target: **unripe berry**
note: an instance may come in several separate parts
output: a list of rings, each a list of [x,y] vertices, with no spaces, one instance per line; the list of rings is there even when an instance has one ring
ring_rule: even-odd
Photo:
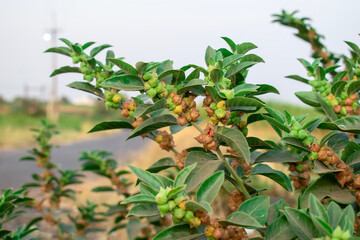
[[[330,105],[333,107],[339,104],[337,100],[335,99],[334,99],[330,101]]]
[[[215,228],[210,225],[207,225],[205,229],[205,235],[208,237],[212,236],[213,232],[214,232]]]
[[[226,113],[227,112],[223,109],[219,108],[220,109],[215,110],[215,115],[218,116],[216,117],[220,119],[225,117]]]
[[[298,131],[294,130],[291,130],[289,135],[292,136],[290,137],[298,138]]]
[[[115,109],[118,109],[119,107],[119,103],[112,103],[112,106],[111,107]]]
[[[148,81],[148,82],[152,88],[156,88],[157,87],[159,83],[158,79],[154,78],[153,78]]]
[[[181,105],[180,105],[176,106],[176,107],[173,111],[174,113],[179,115],[180,114],[181,114],[183,109]]]
[[[77,56],[73,56],[72,59],[74,64],[78,63],[79,61],[80,63],[80,58]]]
[[[196,217],[193,217],[189,222],[191,227],[196,227],[200,225],[201,223],[201,222],[200,218]]]
[[[176,224],[181,223],[181,219],[176,218],[173,214],[172,219],[174,224]]]
[[[210,105],[210,108],[215,111],[217,108],[217,104],[214,102],[213,101]]]
[[[105,103],[106,109],[107,109],[111,108],[113,103],[109,101],[105,101],[107,102]]]
[[[109,91],[105,91],[105,99],[108,101],[112,101],[112,99],[114,95],[113,93]]]
[[[129,111],[129,117],[134,118],[134,111]]]
[[[112,99],[113,102],[115,103],[119,103],[121,100],[121,98],[119,94],[115,94]]]
[[[306,146],[308,146],[312,144],[314,139],[311,135],[310,137],[307,137],[304,141],[303,139],[303,144]]]
[[[190,221],[194,218],[194,213],[191,211],[186,211],[185,215],[183,219],[183,221],[189,222]]]
[[[226,107],[226,102],[225,101],[221,101],[217,103],[217,108],[220,109],[224,109],[225,111]]]
[[[184,200],[184,197],[180,195],[181,196],[177,196],[174,200],[175,204],[178,205]]]
[[[144,84],[144,88],[147,92],[150,88],[151,90],[151,87],[149,83],[147,82],[145,82]]]
[[[302,129],[298,131],[298,138],[301,139],[305,139],[307,136],[307,132],[304,130]]]
[[[297,131],[302,130],[302,127],[300,123],[298,122],[294,122],[294,123],[291,128],[293,130]]]
[[[342,107],[340,113],[343,117],[344,116],[347,114],[347,111],[345,107]]]
[[[146,90],[146,94],[151,98],[154,98],[157,94],[156,90],[154,88],[150,88],[147,92]]]
[[[311,160],[312,161],[318,159],[318,153],[316,152],[312,152],[309,154],[309,158],[308,156],[309,160]]]
[[[156,88],[157,93],[160,94],[164,92],[165,90],[164,85],[163,87],[163,83],[162,85],[161,83],[159,84],[158,85]]]
[[[168,201],[169,209],[171,210],[175,208],[176,206],[175,202],[173,200],[169,200],[171,201]]]
[[[143,75],[143,79],[146,81],[151,79],[152,77],[153,79],[153,75],[149,72],[147,72]]]
[[[169,209],[169,204],[165,203],[166,204],[158,205],[158,209],[162,217],[163,216],[168,212],[169,212],[170,208]]]
[[[333,232],[332,237],[335,238],[339,238],[340,239],[342,235],[342,231],[340,227],[341,226],[337,226],[335,230]]]
[[[304,165],[300,164],[295,167],[295,168],[297,172],[303,172],[303,166]]]
[[[186,210],[186,206],[187,200],[185,199],[178,205],[179,207],[179,208],[183,209],[185,211]]]
[[[162,188],[160,188],[160,190],[156,196],[155,198],[156,202],[160,205],[167,203],[168,199],[167,198],[166,190]]]
[[[159,143],[163,142],[163,136],[162,135],[158,135],[156,138],[156,142]]]
[[[176,218],[181,219],[184,217],[185,213],[185,211],[181,208],[175,208],[174,215]]]

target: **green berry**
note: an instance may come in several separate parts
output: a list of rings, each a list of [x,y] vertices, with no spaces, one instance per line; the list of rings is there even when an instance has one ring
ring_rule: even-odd
[[[302,129],[298,131],[298,138],[303,140],[304,139],[307,137],[307,132],[304,130]]]
[[[318,153],[316,152],[310,152],[312,153],[308,154],[308,159],[312,161],[316,160],[317,158],[318,160]]]
[[[217,108],[217,104],[214,102],[212,102],[210,106],[211,109],[215,111]]]
[[[172,200],[171,199],[168,203],[169,207],[170,210],[174,209],[176,206],[175,202]]]
[[[300,123],[296,121],[296,123],[295,121],[291,128],[293,130],[298,131],[302,129],[302,127]]]
[[[347,114],[347,111],[345,107],[342,107],[340,113],[343,117],[344,116]]]
[[[303,166],[304,165],[300,164],[295,167],[295,168],[297,172],[302,172],[303,170]]]
[[[163,216],[168,212],[169,212],[170,208],[169,209],[169,204],[165,203],[166,204],[158,205],[158,209],[162,217]]]
[[[147,95],[151,98],[154,98],[157,94],[156,90],[154,89],[156,88],[150,88],[147,92],[146,90]]]
[[[121,96],[119,94],[115,94],[112,99],[113,102],[115,103],[119,103],[121,100]]]
[[[289,135],[292,136],[290,137],[298,138],[298,131],[294,130],[291,130]]]
[[[155,198],[156,202],[160,205],[167,203],[168,199],[167,198],[167,194],[165,189],[161,188],[160,189],[160,190],[156,196]]]
[[[112,104],[112,108],[117,109],[119,108],[119,103],[117,103],[113,102]]]
[[[147,72],[143,75],[143,79],[146,81],[152,79],[150,78],[154,78],[153,77],[152,73],[148,72]]]
[[[115,94],[109,91],[105,91],[105,99],[108,101],[112,101],[112,99],[114,95]]]
[[[163,83],[162,85],[161,83],[157,85],[156,90],[158,94],[163,93],[165,90],[164,85],[163,87]]]
[[[174,87],[173,85],[169,85],[169,84],[165,86],[165,88],[168,92],[169,93],[173,91]]]
[[[72,59],[74,64],[78,63],[79,61],[80,63],[80,58],[77,56],[73,56]]]
[[[105,103],[106,109],[107,109],[111,108],[113,103],[109,101],[105,101],[107,102]]]
[[[153,78],[148,81],[150,85],[152,88],[156,88],[157,87],[159,83],[158,79],[154,78]]]
[[[171,218],[173,219],[173,223],[176,224],[183,222],[180,220],[182,219],[179,219],[174,216]]]
[[[335,99],[334,99],[330,101],[330,105],[333,107],[337,105],[338,105],[338,101]]]
[[[174,200],[175,204],[178,205],[184,200],[184,197],[180,195],[178,195]]]
[[[130,118],[134,118],[134,111],[129,111],[129,116]]]
[[[308,146],[313,143],[314,138],[310,136],[311,137],[307,137],[304,141],[303,139],[303,144],[306,146]]]
[[[215,115],[220,119],[224,118],[226,114],[226,111],[223,109],[216,109],[215,111]]]
[[[334,238],[339,238],[340,239],[342,235],[342,231],[340,227],[341,226],[337,226],[335,230],[333,231],[332,236]]]
[[[146,83],[145,81],[144,88],[147,92],[150,88],[151,90],[151,87],[149,83],[147,82]]]
[[[174,215],[176,218],[181,219],[184,217],[186,212],[184,210],[180,208],[175,208]]]
[[[348,93],[346,92],[341,92],[341,99],[344,100],[349,97]]]
[[[183,221],[187,222],[191,221],[194,217],[194,213],[191,211],[186,211],[185,215],[183,219]]]

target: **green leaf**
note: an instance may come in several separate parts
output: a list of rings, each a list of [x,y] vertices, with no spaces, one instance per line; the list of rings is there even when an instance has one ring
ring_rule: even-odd
[[[146,171],[140,168],[135,167],[133,166],[127,165],[136,176],[143,182],[151,186],[157,190],[159,190],[161,186],[162,187],[164,188],[165,187],[161,180],[160,181],[159,177],[152,173]]]
[[[337,133],[336,135],[332,136],[329,140],[327,145],[333,149],[333,151],[337,152],[345,148],[349,142],[349,135],[346,133]]]
[[[142,217],[147,217],[156,216],[160,215],[159,210],[158,212],[157,204],[151,203],[138,203],[133,207],[131,208],[127,215],[127,217],[131,216]]]
[[[134,195],[136,196],[132,196],[128,198],[121,202],[121,204],[138,203],[156,203],[155,198],[155,197],[147,195]]]
[[[315,216],[319,217],[322,221],[327,222],[325,223],[329,222],[329,218],[327,213],[324,207],[321,203],[316,197],[314,194],[310,193],[309,202],[309,209],[310,213],[314,215]]]
[[[112,47],[112,46],[108,44],[105,44],[101,45],[92,49],[90,53],[90,57],[92,58],[94,57],[103,50],[107,48]]]
[[[336,97],[340,97],[342,92],[343,92],[344,88],[347,84],[347,82],[345,81],[340,81],[336,82],[336,83],[332,85],[331,90],[332,94],[336,96]]]
[[[319,217],[316,216],[312,214],[310,214],[311,216],[311,218],[314,224],[319,231],[320,232],[324,235],[327,236],[331,236],[333,231],[332,231],[331,227],[328,223],[324,221]]]
[[[340,224],[338,224],[340,219],[342,215],[342,211],[339,205],[332,201],[331,201],[328,207],[327,212],[327,213],[329,217],[329,222],[333,230],[334,229]]]
[[[250,155],[249,147],[246,139],[242,133],[238,130],[231,128],[221,127],[223,128],[218,128],[216,132],[214,132],[214,136],[217,140],[225,143],[238,153],[247,163],[250,163],[251,158]]]
[[[84,50],[93,45],[94,44],[96,43],[94,42],[88,42],[82,45],[82,49]]]
[[[351,220],[351,225],[353,226],[355,218],[355,213],[353,207],[350,205],[348,205],[343,211],[343,212],[339,220],[339,223],[338,223],[342,230],[343,229],[344,231],[348,230],[346,229],[347,223],[346,218],[349,218],[350,222]],[[352,232],[354,231],[350,231],[348,232]]]
[[[136,76],[132,75],[118,75],[120,76],[115,76],[108,79],[104,80],[101,84],[102,87],[106,87],[113,88],[119,90],[131,91],[144,90],[144,85],[140,78]]]
[[[218,68],[214,68],[210,73],[209,78],[210,76],[210,80],[216,83],[220,81],[223,78],[224,74],[223,70],[222,70]]]
[[[209,212],[210,214],[212,213],[212,209],[209,203],[204,201],[199,202],[189,201],[185,204],[186,209],[194,212],[198,210]]]
[[[153,104],[141,104],[137,106],[134,112],[134,117],[137,118],[138,118],[146,114],[156,111],[160,109],[163,109],[167,107],[166,104],[166,98],[164,98],[158,101]]]
[[[344,42],[359,56],[360,56],[360,48],[355,44],[351,42],[347,41]]]
[[[223,100],[218,94],[217,90],[213,87],[207,86],[205,88],[207,92],[208,92],[211,97],[216,103]]]
[[[301,211],[288,207],[286,207],[284,213],[289,223],[292,230],[297,236],[298,237],[303,240],[311,240],[314,238],[318,237],[318,231],[314,224],[312,222],[311,218]]]
[[[230,67],[227,71],[225,75],[226,78],[228,78],[235,75],[235,74],[240,73],[250,67],[256,64],[258,62],[242,62],[240,63]]]
[[[317,160],[315,160],[314,163],[314,172],[320,174],[322,174],[332,172],[339,172],[343,170],[339,169],[331,169],[323,163],[321,161]]]
[[[271,150],[264,153],[257,157],[255,162],[257,163],[264,162],[298,162],[302,160],[301,156],[298,154],[292,151],[282,150]]]
[[[208,84],[207,83],[206,81],[199,79],[195,79],[191,80],[184,86],[177,90],[177,91],[178,94],[182,94],[189,91],[193,88],[204,85]]]
[[[303,83],[309,84],[309,80],[302,77],[298,75],[289,75],[284,77],[287,78],[293,79],[299,81]]]
[[[92,192],[105,192],[114,191],[114,189],[110,186],[99,186],[101,187],[96,187],[92,189]]]
[[[231,55],[225,58],[224,57],[223,64],[223,68],[225,68],[229,66],[235,62],[236,62],[242,58],[244,56],[241,54],[234,54],[236,55]]]
[[[337,130],[345,132],[355,133],[356,134],[360,134],[360,116],[349,116],[337,120],[333,122],[327,122],[319,124],[318,128],[321,129]]]
[[[248,143],[248,144],[250,148],[261,149],[272,149],[273,147],[265,141],[262,140],[256,137],[248,137],[246,138]]]
[[[117,129],[133,129],[131,122],[132,120],[128,118],[118,117],[122,119],[121,121],[113,121],[103,122],[96,125],[87,133],[89,133],[101,131]]]
[[[209,60],[210,58],[214,58],[216,53],[216,50],[209,46],[208,46],[206,50],[205,57],[205,61],[207,66],[211,65],[210,64]]]
[[[193,169],[192,174],[187,177],[185,184],[187,185],[186,189],[187,193],[194,189],[201,183],[209,176],[215,172],[217,168],[221,165],[222,161],[218,159],[216,155],[210,154],[205,152],[197,151],[190,151],[186,157],[185,164],[186,167],[191,165],[195,163],[197,163],[195,168]]]
[[[167,177],[163,175],[157,174],[159,175],[156,175],[161,181],[163,184],[165,188],[170,187],[172,187],[174,185],[174,181],[168,177]]]
[[[67,85],[68,87],[72,88],[86,92],[93,94],[99,97],[104,98],[104,95],[102,91],[89,83],[85,82],[79,82],[75,81],[77,82],[73,82]]]
[[[140,221],[140,219],[129,219],[128,224],[127,222],[126,227],[127,235],[129,240],[136,240],[137,238],[137,237],[143,228],[147,226],[147,224]]]
[[[194,169],[196,167],[197,163],[195,163],[191,165],[186,167],[179,172],[174,181],[174,187],[176,187],[184,185],[187,179],[190,174]]]
[[[108,58],[108,60],[117,66],[125,72],[126,74],[131,75],[137,76],[138,74],[137,70],[134,67],[127,63],[119,59],[112,58]]]
[[[157,234],[153,239],[154,240],[172,240],[176,239],[177,240],[191,240],[199,237],[204,235],[204,233],[203,233],[196,228],[192,228],[187,224],[184,224],[180,225],[176,225],[169,227],[162,231]]]
[[[177,121],[175,117],[169,114],[165,114],[163,115],[158,115],[150,118],[144,121],[141,125],[137,127],[127,139],[128,140],[137,136],[165,127],[173,125],[177,125]]]
[[[49,52],[62,54],[68,56],[70,56],[71,51],[72,53],[71,49],[67,48],[68,47],[64,47],[60,46],[62,47],[56,47],[50,48],[45,51],[46,53]]]
[[[338,133],[340,132],[336,130],[334,131],[332,131],[330,132],[322,138],[320,142],[320,146],[322,146],[332,137]]]
[[[243,212],[251,216],[258,221],[261,225],[265,225],[267,218],[270,205],[270,197],[268,196],[257,196],[247,200],[239,206],[239,207],[237,211],[239,212]]]
[[[287,144],[294,147],[302,150],[308,152],[310,152],[310,149],[307,147],[305,147],[302,141],[302,140],[296,138],[290,137],[287,137],[280,139]]]
[[[224,221],[219,221],[220,224],[226,226],[237,226],[246,228],[249,227],[260,228],[264,227],[264,226],[260,224],[257,220],[250,215],[244,212],[240,212],[238,211],[229,215],[227,219]]]
[[[253,49],[257,48],[258,47],[254,44],[249,42],[245,42],[240,44],[237,46],[237,53],[240,54],[244,54]]]
[[[321,95],[317,94],[317,99],[326,115],[331,121],[335,121],[337,118],[337,117],[334,111],[330,105],[328,104],[323,100]]]
[[[218,171],[220,172],[216,172],[207,178],[200,186],[197,192],[196,197],[197,201],[199,202],[204,201],[209,203],[210,204],[214,201],[217,196],[220,189],[224,181],[224,171]]]
[[[256,63],[260,62],[264,62],[263,63],[265,62],[262,58],[255,54],[250,54],[246,55],[241,58],[241,62],[258,62]]]
[[[234,52],[237,50],[237,46],[230,38],[226,37],[221,37],[222,39],[226,41],[226,42],[229,46],[233,53]]]
[[[300,203],[301,208],[308,208],[310,193],[314,194],[318,199],[322,199],[326,197],[330,197],[335,201],[344,204],[350,204],[354,202],[355,198],[347,188],[342,188],[335,178],[331,172],[322,176],[318,179],[305,190],[301,198]]]
[[[351,94],[359,92],[360,88],[360,80],[356,80],[358,81],[351,81],[351,82],[348,88],[347,93],[350,94]]]
[[[265,234],[265,240],[269,240],[288,239],[292,239],[296,236],[295,235],[291,230],[290,225],[285,216],[286,215],[283,215],[275,220],[272,224],[267,227]]]
[[[280,171],[275,170],[270,167],[270,166],[263,164],[257,164],[253,169],[251,173],[253,175],[262,175],[267,177],[275,181],[276,182],[288,191],[292,192],[292,187],[291,183],[288,178],[287,175]]]
[[[226,107],[230,109],[231,110],[241,110],[242,108],[251,107],[253,108],[249,108],[249,110],[253,110],[257,108],[258,107],[266,107],[266,105],[256,99],[252,98],[237,96],[233,98],[226,101]]]
[[[158,77],[159,80],[161,80],[168,76],[172,76],[171,84],[172,84],[176,85],[179,80],[180,82],[185,79],[185,72],[181,70],[176,70],[172,69],[161,73]]]
[[[295,94],[300,100],[306,104],[307,104],[313,107],[320,107],[320,104],[317,98],[317,96],[314,92],[310,91],[311,92],[296,92]]]
[[[321,116],[314,118],[306,122],[303,126],[303,128],[308,130],[310,133],[314,131],[321,122],[322,122],[323,118],[324,117]]]
[[[142,182],[139,185],[140,191],[142,194],[155,197],[157,194],[157,192],[153,187]]]
[[[65,66],[63,67],[62,67],[58,69],[54,70],[50,76],[51,77],[61,74],[66,73],[81,73],[80,68],[77,67]]]
[[[267,122],[268,120],[269,124],[272,124],[281,129],[284,131],[289,133],[290,131],[290,130],[286,125],[275,119],[266,115],[263,115],[263,117]]]
[[[252,95],[260,95],[268,93],[271,93],[280,94],[278,90],[274,87],[270,85],[266,84],[257,84],[258,87],[259,85],[259,87],[256,92],[251,94]]]
[[[161,171],[167,169],[171,167],[177,167],[177,165],[174,160],[170,157],[166,157],[159,160],[150,166],[147,170],[147,171],[152,172],[152,173]]]
[[[179,193],[183,191],[184,191],[184,190],[186,186],[187,185],[182,185],[177,187],[176,187],[170,190],[167,194],[168,199],[172,199],[173,198]]]

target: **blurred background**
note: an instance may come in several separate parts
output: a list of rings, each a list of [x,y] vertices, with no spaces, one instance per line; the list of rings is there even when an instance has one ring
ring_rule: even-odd
[[[296,58],[310,59],[311,50],[309,45],[294,36],[295,31],[278,24],[271,23],[273,14],[278,13],[283,9],[289,11],[300,10],[299,16],[309,16],[318,32],[326,36],[324,41],[328,49],[336,53],[347,52],[347,47],[343,41],[347,40],[357,43],[359,30],[357,23],[360,2],[355,0],[337,1],[320,0],[314,1],[258,0],[225,0],[221,1],[205,0],[192,1],[188,0],[119,0],[14,0],[10,1],[0,0],[0,142],[0,189],[11,187],[18,188],[25,182],[31,179],[31,173],[38,171],[33,163],[17,161],[35,144],[29,129],[39,127],[41,119],[45,119],[48,114],[49,102],[55,101],[58,128],[61,133],[55,137],[54,142],[60,146],[53,151],[52,160],[64,169],[79,168],[78,158],[81,150],[101,149],[113,152],[116,159],[123,165],[130,162],[143,168],[150,166],[153,162],[168,154],[149,141],[138,138],[131,140],[125,146],[124,142],[129,133],[125,131],[114,131],[86,134],[95,124],[107,120],[116,120],[120,113],[113,110],[106,111],[103,103],[88,94],[66,87],[70,82],[82,80],[80,75],[74,74],[60,75],[55,83],[49,76],[55,68],[72,64],[70,58],[59,55],[44,53],[47,48],[62,44],[56,39],[63,37],[75,42],[95,41],[98,45],[106,43],[111,44],[117,57],[125,57],[125,61],[134,64],[138,61],[161,61],[169,59],[174,61],[174,69],[190,63],[204,66],[204,53],[208,45],[218,49],[227,45],[220,37],[225,36],[232,39],[237,43],[251,41],[259,47],[253,52],[265,59],[265,64],[259,64],[251,69],[247,78],[249,83],[264,83],[273,85],[279,90],[281,95],[270,94],[262,99],[268,102],[269,106],[281,110],[286,107],[289,112],[297,116],[307,113],[312,117],[318,115],[315,111],[306,107],[295,97],[294,92],[311,90],[308,86],[283,77],[292,74],[305,76],[306,72]],[[192,131],[187,130],[175,135],[175,142],[179,151],[196,143]],[[276,139],[274,132],[268,129],[266,124],[260,123],[249,128],[249,135],[267,139]],[[96,184],[96,177],[90,183]]]

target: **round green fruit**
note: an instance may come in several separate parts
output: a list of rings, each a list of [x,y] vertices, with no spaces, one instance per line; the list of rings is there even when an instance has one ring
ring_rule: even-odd
[[[167,203],[168,199],[167,198],[167,194],[165,189],[161,188],[160,189],[160,190],[156,196],[155,199],[157,204],[161,205]]]
[[[148,81],[148,82],[152,88],[156,88],[157,87],[159,83],[158,79],[154,78],[153,78]]]
[[[307,137],[307,132],[304,130],[302,129],[298,131],[298,138],[303,140],[304,139]]]
[[[156,88],[150,88],[147,92],[146,90],[146,93],[150,98],[154,98],[157,94],[156,90],[154,89]]]
[[[143,75],[143,79],[146,81],[151,79],[152,77],[153,79],[153,75],[149,72],[147,72]]]
[[[194,218],[194,213],[191,211],[186,211],[185,215],[183,219],[183,221],[189,222],[190,221]]]
[[[226,113],[226,110],[222,109],[216,109],[215,112],[215,116],[216,114],[217,118],[221,119],[225,117]]]
[[[184,210],[180,208],[175,208],[174,215],[176,218],[181,219],[184,217],[186,212]]]
[[[163,216],[168,212],[169,212],[170,209],[169,204],[165,203],[167,204],[158,205],[158,209],[161,215],[162,216]]]

